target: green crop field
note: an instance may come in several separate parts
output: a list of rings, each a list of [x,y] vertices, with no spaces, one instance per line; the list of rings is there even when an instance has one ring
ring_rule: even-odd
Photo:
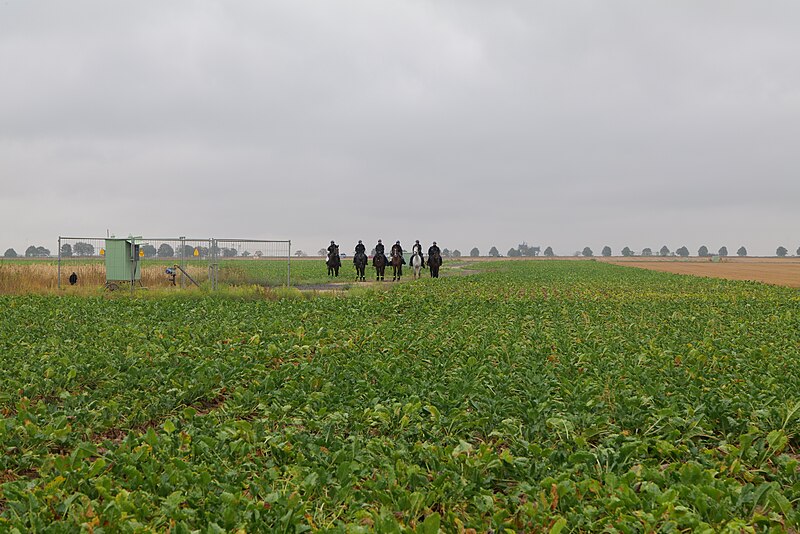
[[[793,289],[657,273],[588,261],[482,262],[477,274],[393,285],[390,291],[363,289],[353,293],[277,300],[194,294],[131,297],[30,295],[0,297],[0,531],[181,532],[263,531],[508,532],[797,531],[800,489],[800,293]]]

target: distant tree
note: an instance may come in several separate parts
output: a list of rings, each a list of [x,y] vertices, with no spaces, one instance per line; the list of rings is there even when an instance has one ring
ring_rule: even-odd
[[[728,255],[728,251],[726,246],[722,246],[718,251],[718,255],[722,257],[727,257]]]
[[[800,248],[799,246],[796,252],[796,255],[799,256],[800,256]]]
[[[144,257],[147,258],[151,258],[156,256],[157,254],[157,249],[151,244],[147,243],[147,244],[142,245],[140,250],[144,253]]]
[[[551,246],[547,246],[544,251],[544,256],[549,257],[554,257],[555,255],[553,250]]]
[[[263,252],[260,250],[256,250],[254,254],[255,256],[255,257],[259,258],[263,257]]]
[[[779,246],[776,250],[776,255],[779,257],[784,257],[788,254],[788,250],[784,247],[783,246]]]
[[[18,256],[17,252],[12,248],[8,248],[4,253],[4,257],[7,258],[17,258]]]
[[[226,258],[237,257],[238,253],[236,249],[231,247],[232,248],[223,248],[222,251],[222,256]]]
[[[652,256],[652,250],[648,247],[647,247],[642,250],[641,256],[648,256],[646,257]]]
[[[175,253],[173,247],[166,243],[162,243],[159,247],[157,251],[157,256],[160,258],[171,258],[175,256]]]
[[[705,245],[702,245],[698,250],[698,256],[701,257],[706,257],[710,256],[708,249]]]
[[[304,251],[300,250],[297,250],[294,254],[295,256],[300,257],[306,257],[307,255]]]
[[[676,250],[676,254],[679,256],[683,257],[687,257],[691,254],[686,246],[682,246]]]
[[[474,247],[470,252],[470,256],[473,257],[479,257],[480,255],[479,249],[476,247]]]
[[[218,245],[214,244],[209,249],[209,254],[213,257],[219,257],[221,250]]]
[[[742,246],[738,249],[737,254],[738,256],[743,257],[747,256],[747,251],[745,247],[743,246]]]
[[[209,248],[204,246],[199,246],[197,247],[196,247],[199,253],[199,258],[204,258],[208,257],[209,253]]]
[[[517,257],[521,256],[520,252],[515,248],[510,248],[507,254],[508,257]]]
[[[606,257],[610,257],[612,255],[612,251],[610,247],[610,246],[605,245],[607,246],[604,246],[601,252],[602,256]]]
[[[526,241],[518,245],[517,249],[520,254],[520,256],[524,256],[533,257],[538,255],[540,251],[540,247],[536,246],[529,246]]]
[[[456,249],[454,249],[451,254],[452,254],[452,257],[461,257],[462,254],[461,254],[460,250]]]
[[[489,256],[494,257],[499,257],[500,255],[499,251],[498,250],[495,246],[492,246],[489,251]]]
[[[375,256],[376,252],[375,248],[372,248],[370,254],[370,256]]]
[[[663,245],[659,252],[661,257],[666,256],[667,256],[671,253],[670,252],[669,248],[665,245]]]
[[[318,252],[318,256],[319,256],[323,257],[327,255],[327,250],[324,248],[320,248]]]
[[[72,257],[73,253],[72,246],[68,243],[64,243],[61,247],[61,257]]]
[[[588,247],[585,247],[581,253],[584,257],[591,257],[593,256],[593,252],[591,248],[587,246]]]
[[[448,258],[452,256],[452,252],[447,248],[445,248],[441,251],[441,255],[444,257],[448,257]]]
[[[41,257],[50,257],[50,250],[42,246],[36,246],[32,245],[27,248],[25,253],[25,257],[34,257],[32,258]]]
[[[189,245],[183,245],[183,249],[182,247],[183,253],[183,257],[188,258],[192,258],[194,255],[194,247],[193,247]]]
[[[91,256],[95,254],[95,249],[93,245],[89,243],[83,242],[76,242],[73,248],[74,255],[79,256]]]
[[[634,252],[627,246],[623,248],[621,252],[622,256],[627,257],[629,257],[634,256]]]

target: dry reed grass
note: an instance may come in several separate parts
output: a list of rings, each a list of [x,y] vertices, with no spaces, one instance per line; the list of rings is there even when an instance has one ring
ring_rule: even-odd
[[[58,291],[58,268],[56,264],[34,263],[10,263],[0,262],[0,294],[27,294],[50,293]],[[62,266],[62,290],[80,293],[103,291],[105,283],[105,266],[101,263],[86,263],[82,264]],[[168,288],[173,286],[165,273],[165,266],[161,265],[143,267],[141,281],[143,286],[149,288]],[[190,266],[186,270],[192,278],[201,284],[208,280],[207,268]],[[70,286],[68,278],[73,271],[79,279],[75,286]],[[191,282],[186,279],[186,287],[192,286]],[[180,286],[180,272],[176,283]],[[127,287],[124,283],[120,287]]]

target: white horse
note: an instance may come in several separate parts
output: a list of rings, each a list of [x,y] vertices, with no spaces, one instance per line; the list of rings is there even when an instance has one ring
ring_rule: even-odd
[[[420,278],[423,259],[421,255],[415,252],[412,256],[410,261],[410,265],[413,270],[413,279],[417,279]]]

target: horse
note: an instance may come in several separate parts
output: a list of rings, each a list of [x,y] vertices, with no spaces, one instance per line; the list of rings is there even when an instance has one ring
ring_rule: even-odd
[[[442,258],[440,253],[434,253],[429,255],[428,261],[428,265],[430,269],[430,274],[432,278],[439,278],[439,269],[442,264]]]
[[[326,260],[326,264],[328,268],[328,276],[333,276],[338,277],[340,267],[341,263],[339,252],[339,248],[335,247],[334,251],[329,254]]]
[[[402,267],[404,260],[403,256],[401,252],[393,252],[391,256],[390,262],[392,266],[393,270],[393,281],[401,280],[402,272]]]
[[[419,255],[416,251],[412,256],[410,261],[410,265],[413,270],[413,279],[419,279],[421,275],[422,264],[423,262],[423,258],[420,253]]]
[[[353,262],[355,266],[357,277],[356,275],[356,280],[365,281],[365,268],[367,264],[367,255],[363,252],[357,252],[353,258]]]
[[[383,281],[384,279],[385,268],[387,263],[387,259],[385,255],[381,253],[376,253],[373,257],[373,265],[376,270],[376,281]]]

